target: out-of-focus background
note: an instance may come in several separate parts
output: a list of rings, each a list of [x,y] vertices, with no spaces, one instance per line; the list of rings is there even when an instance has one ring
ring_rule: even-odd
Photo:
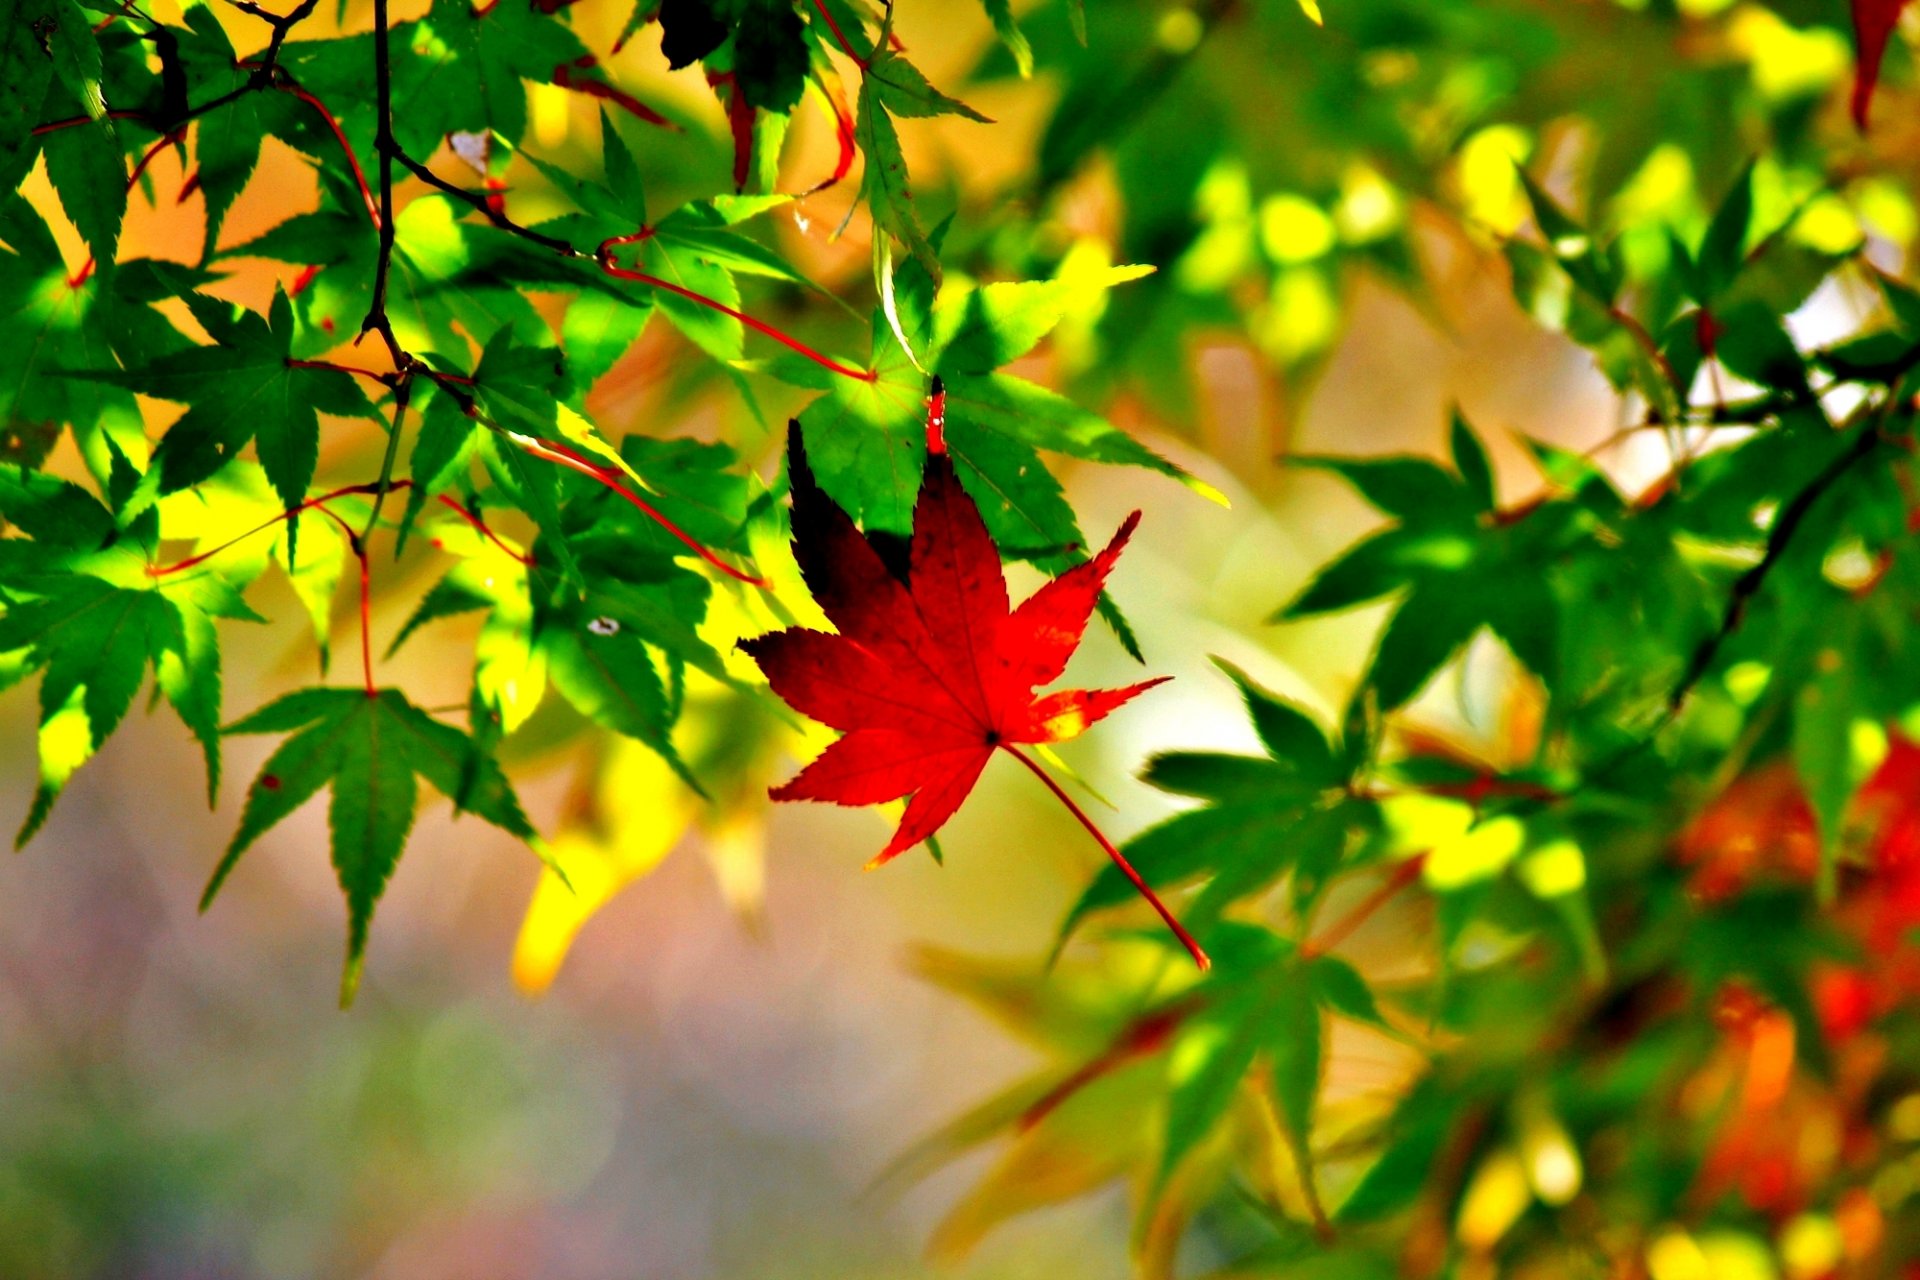
[[[1040,1062],[1040,1054],[923,975],[947,951],[1035,967],[1101,854],[1028,777],[996,765],[944,836],[944,867],[917,852],[872,875],[859,870],[886,830],[874,813],[795,805],[770,814],[759,909],[731,906],[697,832],[586,924],[544,996],[517,991],[509,961],[540,868],[524,847],[488,827],[427,807],[381,908],[357,1006],[334,1009],[342,920],[319,801],[260,841],[207,915],[195,904],[237,818],[241,787],[272,744],[233,738],[221,805],[206,811],[199,753],[175,719],[136,716],[74,780],[43,834],[0,875],[0,1278],[540,1280],[895,1277],[925,1274],[928,1235],[992,1154],[978,1154],[902,1193],[868,1188],[911,1141]],[[1362,665],[1377,610],[1279,629],[1263,621],[1321,562],[1378,518],[1332,480],[1278,465],[1288,452],[1436,450],[1456,402],[1486,434],[1510,497],[1535,483],[1511,432],[1588,448],[1617,430],[1623,410],[1585,355],[1520,312],[1494,252],[1414,196],[1404,217],[1426,288],[1415,298],[1361,261],[1330,275],[1341,320],[1311,359],[1196,321],[1183,335],[1194,395],[1184,414],[1120,391],[1113,417],[1229,495],[1229,510],[1146,473],[1064,464],[1060,474],[1085,528],[1100,538],[1136,506],[1147,516],[1112,585],[1153,670],[1179,677],[1066,754],[1113,805],[1100,819],[1116,838],[1142,828],[1174,803],[1131,778],[1151,750],[1252,744],[1235,692],[1208,660],[1228,657],[1266,684],[1331,713]],[[944,119],[909,136],[914,163],[963,193],[961,217],[1015,183],[1060,88],[1051,72],[967,87],[992,38],[976,6],[904,0],[899,28],[921,67],[999,119],[990,129]],[[1121,1189],[1019,1217],[943,1267],[954,1277],[1112,1278],[1128,1270],[1129,1208]],[[600,395],[604,429],[708,433],[728,390],[690,399],[661,391],[682,348],[658,325]],[[227,648],[226,706],[250,709],[313,670],[313,646],[290,592],[268,584],[259,602],[276,620]],[[782,246],[832,287],[866,270],[865,219],[831,240],[850,197],[842,188],[781,223]],[[424,635],[382,670],[426,705],[463,700],[473,629],[456,624]],[[134,197],[128,252],[188,258],[199,242],[194,203],[173,204],[182,165],[167,154],[151,170],[158,197]],[[695,72],[666,77],[651,26],[611,65],[716,140],[725,121]],[[0,699],[0,813],[24,813],[34,777],[34,699],[29,686]],[[311,171],[283,151],[231,215],[224,242],[241,242],[313,196]],[[558,757],[518,776],[535,823],[550,830],[576,782]],[[1136,671],[1109,634],[1095,629],[1070,675],[1094,685]],[[1357,1042],[1334,1055],[1330,1091],[1397,1070],[1391,1053]],[[831,121],[798,122],[786,168],[807,175],[832,162]],[[593,111],[543,88],[533,112],[559,148]],[[1097,227],[1116,196],[1096,163],[1062,218]],[[1491,733],[1467,691],[1451,686],[1428,701],[1458,734]],[[275,280],[263,263],[240,263],[223,293],[258,304]],[[576,20],[598,49],[626,16],[582,3]],[[1246,47],[1189,74],[1261,76]],[[1170,49],[1184,40],[1180,5],[1146,6]],[[395,598],[375,615],[376,645],[393,636],[407,605]],[[1313,144],[1276,130],[1261,143],[1278,153]],[[328,448],[338,465],[366,442]],[[335,645],[352,639],[344,601]],[[1607,455],[1631,476],[1632,449]],[[1352,53],[1338,37],[1318,57]]]

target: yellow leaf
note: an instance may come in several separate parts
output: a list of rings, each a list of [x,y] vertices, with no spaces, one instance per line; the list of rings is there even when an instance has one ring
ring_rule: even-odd
[[[620,890],[651,872],[680,841],[697,811],[698,799],[658,756],[638,743],[618,740],[596,783],[596,809],[605,838],[578,827],[562,831],[553,841],[552,859],[566,868],[572,889],[551,870],[543,871],[521,928],[512,963],[513,981],[526,994],[540,994],[551,984],[581,927]]]
[[[948,1264],[963,1258],[994,1227],[1020,1214],[1077,1198],[1113,1180],[1148,1156],[1156,1136],[1151,1117],[1161,1088],[1160,1063],[1151,1060],[1122,1067],[1077,1091],[1031,1128],[1019,1133],[1010,1149],[934,1230],[926,1249],[929,1259]]]

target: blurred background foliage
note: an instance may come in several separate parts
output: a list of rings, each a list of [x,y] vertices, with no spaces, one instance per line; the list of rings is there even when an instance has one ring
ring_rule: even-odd
[[[446,517],[383,571],[373,631],[392,642],[449,552],[470,613],[410,637],[381,668],[421,706],[462,708],[478,680],[508,721],[500,751],[572,892],[503,834],[428,812],[386,900],[367,989],[352,1015],[329,1015],[338,910],[313,807],[267,837],[208,917],[192,906],[239,805],[201,812],[199,764],[175,722],[138,717],[75,777],[35,848],[9,868],[0,981],[0,1275],[11,1277],[869,1276],[952,1275],[1647,1276],[1654,1280],[1903,1276],[1920,1251],[1920,1084],[1915,997],[1913,570],[1905,459],[1848,471],[1857,444],[1909,438],[1920,303],[1906,287],[1920,147],[1908,14],[1865,133],[1850,121],[1851,17],[1842,0],[1051,0],[1010,6],[904,2],[893,29],[927,78],[990,119],[907,119],[900,129],[921,227],[939,228],[946,281],[1106,281],[1114,263],[1155,267],[1144,279],[1068,289],[1057,329],[1011,371],[1093,410],[1196,482],[1072,461],[1055,468],[1073,523],[1100,532],[1144,506],[1140,547],[1112,583],[1121,623],[1080,660],[1086,684],[1132,672],[1120,626],[1175,688],[1063,755],[1156,882],[1183,885],[1220,965],[1197,984],[1096,867],[1099,854],[1020,780],[992,775],[930,858],[855,876],[881,824],[849,812],[770,813],[765,787],[825,739],[753,692],[691,670],[671,748],[706,798],[662,755],[539,693],[511,553]],[[781,423],[813,398],[807,374],[685,314],[637,330],[502,267],[481,311],[584,362],[576,406],[715,520],[712,540],[774,572],[770,594],[714,588],[703,628],[738,681],[755,675],[730,642],[807,611],[771,513]],[[438,169],[491,179],[523,223],[579,214],[558,174],[606,172],[606,126],[626,140],[655,211],[733,189],[807,191],[837,169],[848,59],[823,47],[791,111],[762,111],[744,174],[724,88],[667,65],[651,6],[581,0],[564,15],[606,79],[671,128],[591,92],[529,80],[518,147],[455,148],[430,110],[412,124]],[[260,311],[348,233],[359,198],[316,139],[297,150],[274,138],[213,231],[185,155],[160,152],[130,196],[122,255],[218,267],[204,290]],[[790,270],[756,273],[747,309],[825,351],[882,349],[871,224],[850,176],[753,224]],[[316,640],[350,648],[351,604],[270,541],[237,574],[269,622],[226,651],[228,706],[251,709],[314,672]],[[365,264],[344,257],[295,290],[301,331],[323,355],[359,323]],[[213,544],[276,506],[257,472],[228,473],[220,502],[166,501],[167,535]],[[417,183],[402,213],[435,281],[487,266]],[[336,102],[349,145],[372,152],[361,74],[295,48],[290,63]],[[380,458],[373,431],[327,432],[319,473],[360,481]],[[16,811],[29,804],[33,707],[12,695],[6,780]],[[22,186],[75,270],[88,254],[40,164]],[[695,454],[646,452],[665,440],[726,442],[755,470],[713,477]],[[264,43],[260,24],[227,6],[210,11],[243,55]],[[31,452],[35,385],[18,385],[8,449]],[[105,455],[79,430],[49,464],[80,476]],[[367,3],[317,15],[315,35],[367,30]],[[466,300],[418,327],[465,350]],[[144,439],[145,397],[95,422]],[[1805,492],[1805,535],[1776,550],[1772,531]],[[881,506],[851,469],[836,497]],[[1374,472],[1320,460],[1404,454]],[[877,15],[832,5],[859,40]],[[1348,551],[1386,528],[1394,556]],[[235,739],[236,777],[267,751]]]

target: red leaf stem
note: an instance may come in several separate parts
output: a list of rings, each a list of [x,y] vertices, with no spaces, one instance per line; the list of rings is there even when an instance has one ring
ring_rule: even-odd
[[[853,115],[843,90],[836,80],[830,82],[823,77],[818,82],[827,98],[834,117],[838,150],[835,167],[831,175],[806,191],[804,195],[816,194],[834,186],[846,178],[850,171],[857,152],[857,142]]]
[[[869,60],[862,57],[854,51],[846,36],[828,9],[823,0],[814,0],[814,6],[846,56],[864,71],[869,67]]]
[[[146,567],[148,577],[158,578],[168,576],[197,566],[248,539],[310,509],[324,509],[324,504],[342,497],[376,493],[380,487],[374,482],[339,488],[307,500],[297,507],[283,511],[258,525],[212,548],[168,565]],[[390,493],[411,488],[411,481],[402,479],[389,482],[387,489]],[[328,511],[337,521],[339,516]]]
[[[85,115],[81,115],[48,122],[34,127],[31,132],[35,137],[65,129],[83,126],[94,122],[93,118]],[[146,113],[136,110],[121,109],[104,112],[104,118],[114,120],[145,120]]]
[[[287,368],[336,372],[365,378],[391,386],[398,375],[360,367],[340,364],[328,361],[288,358],[285,362]]]
[[[1012,745],[1002,743],[999,748],[1020,762],[1042,782],[1090,834],[1137,891],[1145,898],[1203,971],[1210,969],[1211,961],[1199,943],[1180,922],[1128,860],[1063,788],[1029,756]]]
[[[630,237],[618,237],[603,241],[595,253],[603,272],[616,278],[640,283],[670,292],[733,318],[752,330],[781,344],[819,365],[842,376],[869,383],[877,381],[876,372],[853,368],[821,353],[773,326],[698,292],[642,271],[618,266],[613,260],[612,250],[615,245],[645,238],[646,232]]]
[[[314,280],[324,268],[324,264],[311,264],[303,268],[289,285],[288,290],[289,297],[297,296],[310,286]]]
[[[336,117],[322,100],[293,82],[287,81],[281,86],[284,90],[308,105],[319,113],[336,139],[346,158],[363,199],[370,221],[376,229],[380,226],[379,208],[362,168]]]
[[[672,521],[621,481],[613,470],[596,464],[557,442],[539,440],[512,432],[504,432],[507,439],[529,455],[558,464],[590,478],[611,490],[650,518],[702,560],[726,575],[749,585],[767,587],[766,580],[738,569],[720,559],[709,549],[681,529]]]
[[[655,109],[613,85],[597,79],[578,75],[579,71],[592,68],[597,65],[597,58],[588,54],[570,64],[564,63],[557,65],[550,79],[556,86],[612,103],[632,115],[648,123],[676,131],[680,127]]]
[[[169,146],[178,143],[184,135],[184,130],[177,130],[156,140],[142,155],[130,172],[126,182],[126,190],[130,192],[157,156]],[[95,271],[96,259],[90,254],[79,269],[66,281],[70,289],[77,289],[83,286]]]
[[[1166,1047],[1177,1028],[1202,1005],[1200,1001],[1190,1000],[1145,1015],[1123,1029],[1118,1038],[1103,1052],[1074,1071],[1022,1113],[1017,1123],[1019,1132],[1030,1130],[1086,1086],[1131,1061],[1157,1053]]]
[[[484,519],[449,496],[437,495],[437,500],[444,506],[450,509],[491,542],[502,552],[522,564],[531,567],[535,562],[532,555],[517,551],[493,530]],[[395,489],[409,486],[409,482],[399,481],[389,487]]]
[[[1409,858],[1401,863],[1386,880],[1364,899],[1331,925],[1301,946],[1299,955],[1305,960],[1325,954],[1348,939],[1383,906],[1402,890],[1420,877],[1425,861],[1425,854]]]

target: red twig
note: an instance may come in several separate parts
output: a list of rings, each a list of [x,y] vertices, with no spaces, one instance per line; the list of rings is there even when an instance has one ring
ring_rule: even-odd
[[[1166,1047],[1174,1031],[1202,1004],[1198,1001],[1189,1000],[1146,1015],[1126,1027],[1112,1045],[1096,1057],[1079,1067],[1022,1113],[1017,1123],[1020,1132],[1030,1130],[1086,1086],[1133,1060],[1154,1054]]]
[[[1420,876],[1426,858],[1424,854],[1409,858],[1396,867],[1391,875],[1369,895],[1326,929],[1306,942],[1300,949],[1301,958],[1308,959],[1325,954],[1349,938],[1384,905]]]
[[[349,366],[328,361],[287,358],[285,362],[287,368],[336,372],[364,378],[391,386],[398,375],[355,366]]]
[[[184,135],[184,130],[177,130],[151,144],[134,166],[126,181],[126,190],[130,192],[158,155],[169,146],[177,144]],[[79,269],[67,281],[69,289],[77,289],[84,285],[94,272],[96,265],[95,257],[91,253]]]
[[[149,565],[146,570],[147,575],[154,578],[165,577],[197,566],[248,539],[310,509],[323,508],[323,504],[342,497],[375,493],[380,486],[371,483],[343,487],[307,500],[212,548],[171,564],[160,566]],[[389,492],[409,488],[412,482],[403,479],[390,482]]]
[[[846,56],[864,71],[869,67],[869,59],[863,57],[855,52],[844,33],[830,12],[823,0],[814,0],[814,6]]]
[[[438,495],[438,501],[453,511],[496,546],[500,551],[526,566],[531,567],[535,562],[531,555],[517,551],[500,537],[482,518],[448,495]],[[394,489],[408,486],[408,481],[396,481],[389,488]]]
[[[654,521],[706,563],[730,577],[750,585],[765,587],[769,584],[763,579],[740,570],[719,559],[712,551],[682,530],[671,520],[622,482],[614,471],[589,461],[566,446],[505,431],[505,437],[529,455],[553,462],[587,476],[613,491]]]
[[[1212,964],[1205,951],[1174,915],[1134,867],[1063,788],[1031,758],[1013,746],[1003,743],[999,746],[1023,765],[1041,781],[1093,837],[1135,889],[1150,903],[1203,972]]]
[[[284,90],[308,105],[319,113],[333,134],[346,158],[363,199],[371,224],[378,229],[381,223],[378,206],[358,159],[333,113],[320,99],[293,82],[287,80],[282,86]]]
[[[597,65],[597,59],[589,55],[570,64],[564,63],[557,65],[551,77],[556,86],[612,103],[637,118],[660,127],[676,130],[680,127],[659,112],[628,93],[607,82],[579,75],[577,71],[589,69]]]
[[[821,353],[773,326],[698,292],[642,271],[620,267],[613,262],[612,248],[624,238],[615,238],[603,241],[595,255],[603,271],[612,276],[662,289],[736,319],[747,327],[785,346],[821,366],[848,378],[870,383],[878,380],[875,372],[853,368]]]
[[[83,126],[94,122],[93,118],[85,115],[81,115],[44,123],[33,128],[31,132],[35,137],[66,129]],[[110,110],[104,113],[104,118],[114,120],[145,120],[145,113],[137,110]]]
[[[804,195],[816,194],[834,186],[846,178],[851,168],[858,149],[853,114],[842,89],[836,80],[831,83],[822,78],[818,81],[834,117],[838,152],[834,170],[831,175],[806,191]]]

